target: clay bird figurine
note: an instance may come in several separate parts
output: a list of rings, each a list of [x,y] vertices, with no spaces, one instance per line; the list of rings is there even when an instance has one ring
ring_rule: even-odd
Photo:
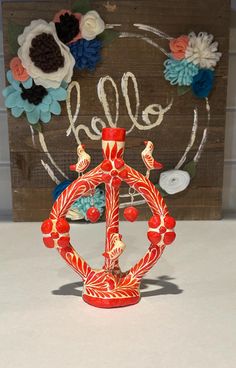
[[[115,233],[111,235],[111,244],[110,251],[106,252],[103,253],[103,256],[113,262],[116,261],[123,252],[125,248],[125,244],[121,241],[122,237],[120,234],[116,233]]]
[[[89,166],[91,161],[91,156],[87,153],[86,153],[84,144],[82,144],[78,146],[77,149],[78,160],[76,164],[70,165],[70,170],[78,172],[79,177]]]
[[[154,149],[154,144],[150,141],[144,141],[144,143],[146,146],[144,150],[142,151],[141,156],[144,163],[147,169],[146,173],[146,177],[149,178],[151,169],[152,170],[156,170],[155,169],[159,170],[163,168],[163,165],[155,160],[152,154]]]

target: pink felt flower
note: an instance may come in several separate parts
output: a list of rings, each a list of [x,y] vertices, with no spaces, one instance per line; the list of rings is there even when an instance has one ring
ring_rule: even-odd
[[[171,39],[169,44],[172,55],[173,58],[177,60],[181,60],[185,58],[185,52],[189,42],[189,38],[187,35],[183,35],[175,39]]]
[[[73,13],[69,10],[63,9],[58,12],[54,15],[53,21],[55,24],[57,32],[58,38],[64,43],[69,44],[75,42],[80,39],[82,38],[79,25],[82,15],[79,13]]]
[[[23,66],[21,61],[19,57],[14,57],[10,62],[10,68],[12,72],[13,78],[18,81],[22,82],[26,81],[29,77],[29,75],[26,70]]]

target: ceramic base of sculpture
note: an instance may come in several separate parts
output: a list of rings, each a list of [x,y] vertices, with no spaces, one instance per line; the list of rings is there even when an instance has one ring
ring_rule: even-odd
[[[162,254],[166,246],[172,243],[175,237],[174,227],[176,222],[169,214],[165,202],[156,188],[148,178],[126,164],[123,157],[125,142],[125,129],[117,128],[104,128],[102,134],[103,162],[95,168],[81,176],[65,189],[54,203],[49,219],[45,220],[42,225],[43,239],[45,245],[49,248],[56,248],[61,256],[84,281],[83,300],[89,304],[97,307],[108,308],[121,307],[136,304],[140,299],[140,283],[142,278],[155,264]],[[106,233],[104,257],[104,265],[101,270],[93,269],[78,253],[72,246],[69,233],[70,227],[65,217],[72,204],[80,197],[92,193],[96,187],[105,182],[106,200]],[[119,266],[119,258],[125,250],[125,241],[119,231],[119,194],[121,182],[125,183],[144,198],[152,213],[148,223],[147,234],[149,246],[143,257],[128,271],[122,272]],[[133,209],[127,213],[131,222],[134,218]],[[153,157],[147,154],[148,165],[152,164]]]
[[[88,296],[87,294],[83,295],[83,300],[87,303],[93,306],[100,308],[112,308],[123,307],[132,305],[137,304],[140,300],[140,296],[135,297],[119,298],[114,298],[106,299]]]

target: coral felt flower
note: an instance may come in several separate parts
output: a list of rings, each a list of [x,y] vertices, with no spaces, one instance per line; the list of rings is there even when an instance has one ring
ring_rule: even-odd
[[[26,81],[29,77],[29,76],[26,70],[23,66],[20,59],[18,57],[14,57],[10,62],[10,68],[12,72],[14,79],[22,82]]]
[[[80,27],[79,23],[82,15],[79,13],[73,13],[69,10],[62,9],[62,10],[55,14],[53,21],[55,24],[58,37],[62,42],[66,44],[77,41],[81,38]]]
[[[89,11],[83,16],[82,17],[80,22],[80,26],[82,38],[86,39],[87,40],[91,40],[104,31],[105,27],[105,23],[104,22],[96,11]]]
[[[33,78],[29,78],[24,82],[16,81],[13,76],[12,72],[9,70],[7,73],[7,78],[10,85],[3,90],[3,95],[5,98],[5,106],[10,109],[13,116],[17,118],[21,116],[25,112],[28,120],[30,124],[35,124],[41,121],[44,123],[48,123],[51,119],[51,114],[59,115],[61,113],[61,109],[60,105],[58,101],[62,101],[66,99],[67,95],[67,91],[63,85],[56,89],[51,88],[47,89],[42,86],[36,85],[32,79]]]
[[[69,48],[59,40],[56,31],[54,22],[47,23],[46,21],[40,19],[31,22],[31,24],[25,28],[23,33],[18,38],[18,42],[20,46],[18,50],[18,56],[27,72],[34,80],[36,85],[41,85],[46,88],[59,88],[63,80],[69,83],[73,75],[74,59],[70,52]]]
[[[164,63],[165,68],[164,72],[164,76],[166,80],[171,81],[169,82],[173,85],[185,86],[188,86],[192,84],[193,78],[198,72],[198,67],[192,63],[189,62],[185,60],[181,60],[167,59]]]
[[[186,189],[188,186],[190,182],[190,176],[188,172],[181,170],[174,169],[172,170],[166,171],[161,173],[160,177],[159,182],[160,187],[166,192],[171,195],[178,193]]]
[[[101,56],[100,54],[102,46],[102,42],[100,40],[96,39],[89,41],[82,39],[74,43],[70,44],[69,46],[72,54],[75,59],[75,67],[81,70],[83,69],[87,69],[91,71],[92,71],[96,68],[97,63],[101,61]]]
[[[216,65],[220,58],[222,54],[218,50],[218,42],[213,42],[214,36],[205,32],[200,32],[197,36],[193,31],[189,35],[189,43],[186,49],[185,56],[186,59],[194,64],[199,66],[203,68],[213,69]]]
[[[171,39],[169,43],[169,44],[171,52],[173,58],[177,60],[181,60],[185,58],[185,52],[189,42],[189,38],[187,35],[183,35],[179,37],[174,39]]]
[[[197,75],[195,76],[194,76],[192,84],[192,90],[195,95],[200,98],[204,98],[208,96],[213,87],[214,81],[214,73],[212,70],[208,69],[200,69]]]

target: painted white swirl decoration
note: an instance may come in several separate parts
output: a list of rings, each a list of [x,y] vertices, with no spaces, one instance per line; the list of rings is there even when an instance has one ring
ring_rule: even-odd
[[[178,170],[174,169],[161,173],[159,183],[160,187],[164,190],[169,194],[172,195],[180,192],[186,189],[188,186],[190,182],[190,176],[188,172],[182,170]]]
[[[76,141],[77,145],[81,144],[80,135],[82,130],[90,140],[101,140],[101,132],[104,127],[117,127],[121,122],[119,118],[119,114],[121,99],[123,99],[131,125],[127,128],[127,134],[131,133],[134,129],[141,130],[150,130],[162,124],[165,114],[172,108],[173,102],[172,98],[165,107],[157,103],[151,103],[145,107],[140,112],[140,96],[138,83],[135,75],[128,70],[121,78],[121,97],[119,94],[119,87],[115,82],[111,76],[107,75],[100,78],[97,84],[97,97],[102,106],[105,118],[97,116],[92,117],[90,124],[81,121],[80,113],[81,99],[82,93],[79,82],[75,81],[71,82],[67,89],[68,95],[66,103],[69,123],[66,136],[73,134]],[[190,176],[187,171],[181,170],[196,139],[198,128],[198,111],[195,106],[194,111],[193,125],[190,136],[189,141],[182,156],[175,165],[175,169],[163,172],[160,176],[159,185],[170,195],[180,192],[186,189],[190,182]],[[195,34],[191,32],[191,48],[188,49],[188,57],[194,61],[203,62],[201,58],[207,54],[209,57],[209,67],[214,65],[220,56],[215,49],[218,46],[210,34],[207,38],[204,33]],[[128,32],[120,32],[119,38],[134,38],[139,39],[157,49],[165,55],[169,57],[169,51],[165,50],[158,42],[158,38],[170,41],[173,37],[152,26],[137,23],[132,25],[141,32],[146,32],[145,34]],[[41,164],[53,181],[58,185],[59,181],[53,170],[58,171],[64,178],[68,178],[57,164],[48,151],[43,133],[39,133],[39,140],[42,150],[46,153],[51,165],[41,160]],[[210,119],[210,105],[206,97],[207,125],[203,132],[201,141],[193,160],[196,164],[198,162],[206,144]],[[132,196],[136,198],[133,203],[127,202],[120,203],[121,208],[130,205],[142,205],[145,201],[140,198],[140,193],[136,193]],[[71,94],[74,89],[76,94],[76,106],[71,106]],[[106,24],[106,29],[111,29],[123,26],[120,24]],[[130,194],[121,194],[119,198],[130,199]],[[108,88],[113,91],[112,96],[107,94]],[[147,37],[147,32],[152,34],[152,38]],[[34,137],[32,133],[32,140],[34,145]],[[71,219],[76,215],[71,213]]]
[[[111,76],[108,75],[104,77],[101,77],[97,85],[97,96],[103,108],[106,121],[97,116],[92,117],[90,127],[82,123],[78,123],[81,100],[81,92],[79,82],[73,81],[68,88],[68,97],[66,102],[69,122],[69,126],[67,130],[67,137],[73,132],[77,144],[81,144],[80,136],[80,132],[84,131],[91,140],[97,140],[101,139],[101,134],[102,128],[108,126],[113,128],[118,126],[120,102],[120,98],[117,85]],[[135,127],[139,130],[150,130],[161,124],[164,118],[164,116],[171,108],[173,103],[173,99],[164,107],[157,103],[148,105],[142,112],[142,121],[138,120],[140,113],[140,98],[139,94],[138,83],[134,74],[130,72],[127,72],[123,74],[121,81],[121,89],[128,115],[131,121],[131,126],[126,133],[129,134]],[[106,86],[109,82],[114,91],[115,99],[115,114],[111,114],[111,106],[109,105],[108,98],[106,91]],[[75,87],[77,95],[75,111],[74,115],[72,114],[71,99],[71,94],[73,89]],[[130,96],[130,90],[129,81],[131,81],[135,98],[135,106],[131,107]],[[154,121],[152,121],[151,117],[155,117]]]

